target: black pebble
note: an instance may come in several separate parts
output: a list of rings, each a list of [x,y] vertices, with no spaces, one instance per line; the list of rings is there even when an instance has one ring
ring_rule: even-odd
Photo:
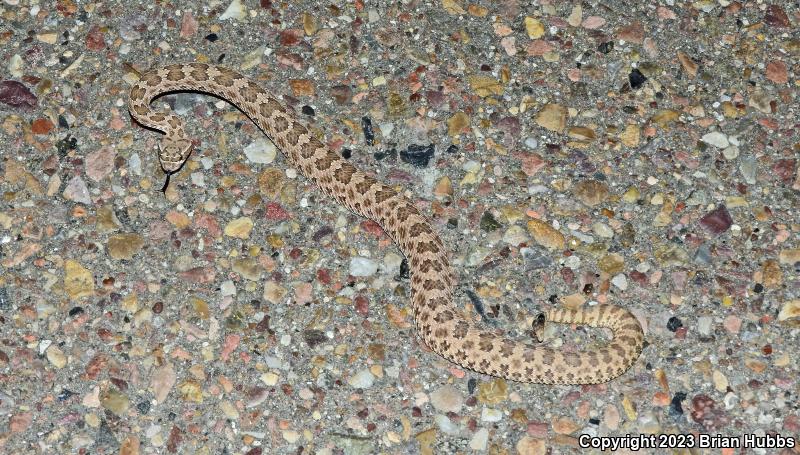
[[[456,153],[459,149],[457,145],[451,144],[446,150],[447,153]]]
[[[205,37],[205,39],[212,43],[218,40],[218,35],[214,34],[216,33],[211,33]]]
[[[682,392],[677,392],[672,399],[670,405],[669,410],[669,414],[673,416],[680,416],[683,414],[682,403],[686,398],[686,393]]]
[[[647,80],[647,77],[642,74],[638,69],[633,69],[629,75],[629,80],[631,88],[636,89],[640,88]]]
[[[754,287],[754,292],[757,293],[761,293],[763,290],[763,286],[761,283],[757,283]]]
[[[350,149],[346,148],[344,148],[341,153],[342,157],[346,159],[348,159],[352,156],[352,152]]]
[[[305,105],[304,105],[301,110],[301,111],[304,115],[311,116],[315,116],[315,112],[313,108],[311,106]]]
[[[142,414],[144,415],[148,413],[151,408],[151,405],[149,401],[145,400],[140,402],[136,405],[137,410]]]
[[[400,151],[400,156],[402,161],[418,167],[426,167],[431,159],[434,155],[434,151],[435,149],[434,144],[424,145],[411,144],[407,150]]]
[[[369,117],[364,116],[362,119],[362,128],[365,139],[365,143],[369,146],[374,145],[374,133],[372,123]]]
[[[604,54],[608,54],[610,52],[614,49],[614,42],[612,41],[606,41],[608,42],[601,43],[598,47],[598,51]]]
[[[83,308],[79,306],[77,306],[72,308],[71,308],[69,312],[69,316],[73,317],[80,314],[84,312]]]
[[[682,321],[678,318],[676,317],[672,317],[668,320],[667,324],[667,328],[672,332],[674,332],[681,327],[683,327]]]

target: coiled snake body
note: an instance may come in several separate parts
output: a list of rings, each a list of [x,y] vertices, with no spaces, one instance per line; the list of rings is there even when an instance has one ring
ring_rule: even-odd
[[[166,92],[191,91],[206,93],[225,99],[240,108],[283,152],[291,165],[298,169],[324,192],[346,207],[380,224],[386,233],[394,239],[410,263],[413,314],[419,335],[430,348],[445,358],[466,368],[516,381],[552,384],[585,384],[605,382],[622,374],[636,361],[643,347],[644,335],[640,324],[630,312],[616,305],[600,304],[582,309],[552,309],[537,318],[535,323],[540,330],[545,320],[560,323],[573,323],[612,328],[614,339],[603,348],[573,352],[562,351],[529,341],[512,340],[477,326],[451,303],[455,281],[444,245],[427,220],[411,202],[393,189],[358,170],[321,142],[274,97],[248,78],[225,67],[196,63],[168,65],[145,73],[130,91],[129,110],[134,119],[144,126],[164,132],[159,155],[161,166],[168,175],[180,169],[190,154],[192,146],[177,115],[152,110],[149,105],[154,98]]]

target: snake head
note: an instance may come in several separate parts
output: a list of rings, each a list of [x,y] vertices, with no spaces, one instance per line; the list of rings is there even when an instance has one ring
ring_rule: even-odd
[[[188,138],[165,136],[159,144],[159,161],[164,172],[168,174],[174,173],[180,169],[191,153],[193,146],[192,142]]]

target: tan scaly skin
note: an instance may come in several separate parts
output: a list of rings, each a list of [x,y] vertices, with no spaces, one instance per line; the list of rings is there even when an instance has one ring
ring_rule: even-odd
[[[166,92],[191,91],[206,93],[225,99],[240,108],[285,153],[290,165],[298,169],[324,192],[349,209],[380,224],[386,233],[392,237],[410,263],[413,314],[418,332],[427,345],[444,358],[471,370],[516,381],[552,384],[588,384],[606,382],[624,373],[637,359],[643,347],[644,335],[638,320],[628,311],[616,305],[601,304],[580,310],[554,309],[539,316],[535,323],[539,335],[545,321],[611,328],[615,338],[602,349],[567,352],[530,342],[509,339],[477,326],[452,304],[454,278],[444,245],[427,220],[410,201],[389,187],[356,169],[312,135],[307,128],[266,91],[242,75],[223,67],[196,63],[169,65],[146,73],[130,92],[129,111],[141,125],[166,133],[160,145],[159,160],[167,175],[179,170],[190,154],[192,145],[183,128],[181,120],[173,114],[154,111],[148,106],[154,98]]]

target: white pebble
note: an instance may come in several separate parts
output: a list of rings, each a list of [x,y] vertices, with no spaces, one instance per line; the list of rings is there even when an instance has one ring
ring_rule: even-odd
[[[351,258],[350,265],[350,274],[355,277],[364,277],[373,275],[377,272],[378,268],[378,263],[370,259],[363,257],[355,257]]]
[[[739,148],[733,145],[730,146],[725,148],[722,153],[724,157],[728,160],[732,160],[738,157],[739,155]]]
[[[200,187],[205,187],[204,173],[200,172],[195,172],[191,174],[191,180],[192,184],[197,186]]]
[[[442,412],[459,412],[463,405],[464,399],[460,391],[451,385],[445,385],[430,393],[430,402],[435,409]]]
[[[595,222],[592,226],[593,232],[599,236],[607,238],[611,238],[615,235],[613,231],[607,224],[599,222]]]
[[[525,139],[524,143],[527,147],[531,149],[535,149],[537,148],[539,144],[537,139],[533,137],[529,137]]]
[[[244,148],[244,152],[248,160],[253,163],[264,164],[268,164],[273,162],[278,151],[273,143],[267,139],[259,138]]]
[[[434,417],[435,422],[442,432],[446,434],[453,435],[458,434],[458,426],[451,421],[448,417],[442,414],[436,414]]]
[[[469,444],[470,448],[476,451],[482,451],[486,450],[487,445],[488,441],[489,431],[485,428],[480,428],[473,436]]]
[[[625,275],[621,273],[614,276],[611,281],[612,284],[621,290],[624,291],[627,289],[628,285],[627,279]]]
[[[712,333],[711,332],[712,318],[707,316],[702,316],[697,319],[697,327],[698,331],[701,335],[708,336]]]
[[[243,6],[239,0],[233,0],[223,14],[219,18],[219,20],[234,19],[236,20],[245,18],[245,12]]]
[[[351,387],[364,389],[372,386],[375,378],[373,374],[367,369],[362,369],[354,375],[349,378],[347,382]]]
[[[481,415],[481,421],[486,422],[497,422],[502,420],[503,415],[502,411],[492,408],[483,408]]]
[[[223,282],[221,286],[221,294],[224,296],[231,296],[236,295],[236,288],[234,283],[232,280],[228,280],[224,282]]]
[[[705,143],[721,149],[728,147],[730,145],[727,136],[717,131],[705,134],[701,139]]]

